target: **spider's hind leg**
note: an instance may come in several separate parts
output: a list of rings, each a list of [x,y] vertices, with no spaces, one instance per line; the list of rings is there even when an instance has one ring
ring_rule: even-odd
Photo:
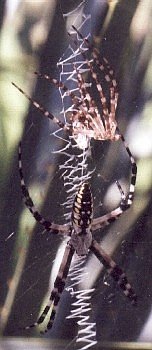
[[[50,316],[46,326],[44,324],[44,330],[41,330],[40,333],[43,334],[45,333],[52,328],[53,324],[56,314],[58,306],[59,300],[60,302],[61,295],[64,289],[66,280],[70,266],[73,255],[75,250],[74,249],[70,243],[68,242],[66,246],[65,250],[59,270],[56,278],[54,283],[54,287],[51,293],[48,304],[46,306],[37,321],[37,322],[23,328],[21,329],[29,329],[42,325],[46,318],[49,312],[50,312]]]
[[[128,281],[126,274],[124,272],[114,261],[101,247],[94,239],[90,248],[90,249],[95,255],[103,265],[106,269],[108,273],[114,280],[122,290],[126,297],[130,300],[133,305],[136,305],[137,303],[137,296],[133,289],[131,285]]]

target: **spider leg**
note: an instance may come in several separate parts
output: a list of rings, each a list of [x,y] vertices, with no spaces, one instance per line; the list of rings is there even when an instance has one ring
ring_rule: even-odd
[[[101,100],[103,107],[103,111],[105,118],[107,117],[108,113],[107,105],[106,104],[106,100],[104,95],[103,90],[100,83],[98,79],[98,77],[95,71],[94,72],[93,64],[88,60],[86,55],[84,51],[79,46],[79,49],[86,62],[86,63],[90,70],[92,75],[92,78],[95,80],[98,92],[99,92]],[[81,38],[87,45],[87,46],[91,52],[91,47],[91,46],[88,39],[84,38],[82,35],[75,26],[72,26],[72,27]],[[86,96],[87,92],[87,91],[84,90],[84,96]],[[98,66],[100,67],[100,62],[98,62]],[[102,70],[104,70],[103,64],[102,66]],[[95,49],[92,48],[94,51]],[[92,100],[94,103],[93,99]],[[105,77],[106,79],[106,76]]]
[[[58,88],[59,88],[65,92],[67,96],[70,96],[72,101],[74,104],[73,108],[78,108],[82,103],[81,99],[70,90],[69,89],[63,82],[56,79],[52,78],[48,75],[46,74],[42,74],[38,72],[34,72],[37,76],[43,79],[45,79],[49,81],[49,82],[53,84]]]
[[[105,125],[106,123],[106,127],[110,129],[108,113],[108,110],[106,105],[106,101],[101,85],[98,80],[98,91],[100,95],[103,105],[104,103],[104,107],[103,109],[105,114],[103,120],[100,118],[102,118],[100,114],[99,113],[97,106],[94,100],[90,94],[89,93],[82,75],[75,66],[75,70],[77,71],[77,78],[82,98],[82,102],[85,107],[86,105],[86,113],[84,110],[85,117],[89,124],[89,130],[90,128],[95,131],[94,135],[96,139],[101,139],[105,140],[106,138]],[[85,62],[88,66],[93,78],[97,85],[97,75],[95,71],[93,70],[93,66],[91,62],[87,59],[85,52],[79,47],[79,51],[80,51],[85,60]],[[87,131],[85,128],[85,132],[87,135]],[[78,43],[74,41],[75,45]],[[100,134],[99,132],[98,130],[100,130]],[[89,136],[89,131],[88,134]]]
[[[134,194],[136,182],[137,174],[137,166],[134,158],[127,144],[126,143],[124,136],[121,134],[120,133],[120,137],[124,145],[130,159],[131,165],[131,175],[130,186],[128,195],[124,198],[122,200],[120,204],[120,206],[122,210],[123,211],[127,210],[132,204],[134,198]],[[118,130],[119,132],[119,129]],[[123,191],[122,192],[123,194]]]
[[[91,53],[94,60],[95,60],[96,64],[102,72],[103,70],[104,72],[105,68],[106,68],[108,72],[107,73],[105,76],[105,80],[108,82],[112,82],[111,83],[114,88],[116,88],[117,84],[117,83],[114,77],[114,73],[112,68],[111,68],[109,63],[107,59],[104,57],[103,56],[103,61],[101,64],[100,59],[100,54],[99,50],[95,47],[93,47],[88,39],[82,35],[80,31],[73,25],[72,26],[72,27],[78,35],[83,41],[86,45]],[[80,50],[84,56],[86,60],[86,56],[85,53],[81,48]],[[90,64],[90,61],[89,62]]]
[[[104,56],[103,59],[103,63],[100,62],[100,54],[97,48],[93,48],[92,50],[92,54],[97,66],[98,66],[101,72],[105,71],[107,68],[107,73],[103,75],[106,81],[106,82],[111,84],[110,89],[110,117],[114,123],[115,121],[115,114],[117,106],[118,96],[118,92],[116,91],[117,85],[117,84],[116,80],[114,76],[114,72],[110,65],[108,61]]]
[[[86,110],[88,109],[85,101],[90,97],[88,93],[87,93],[86,97],[83,93],[84,89],[84,87],[83,87],[85,83],[82,84],[82,77],[80,73],[78,71],[77,74],[77,78],[79,87],[79,91],[81,95],[81,97],[78,97],[75,93],[68,89],[68,88],[63,82],[56,79],[50,77],[49,75],[45,74],[44,75],[40,73],[36,72],[34,72],[37,76],[43,79],[46,79],[57,87],[65,92],[67,96],[70,96],[73,103],[73,104],[71,107],[71,114],[70,119],[72,122],[71,129],[75,123],[73,122],[78,120],[81,114],[86,114]],[[80,131],[77,124],[76,129],[79,134],[80,132]],[[69,126],[69,130],[70,128],[70,124]]]
[[[120,216],[123,212],[120,206],[119,207],[104,215],[98,218],[93,219],[92,226],[92,231],[95,231],[102,228],[102,229],[106,226],[112,223],[120,217]]]
[[[126,297],[130,299],[131,303],[134,305],[136,305],[137,300],[137,296],[134,291],[129,282],[128,281],[126,274],[123,271],[111,258],[101,247],[94,239],[92,242],[92,244],[90,248],[89,248],[95,255],[102,264],[103,264],[107,271],[110,276],[116,281],[118,285],[123,291]]]
[[[81,99],[82,103],[87,109],[87,111],[89,106],[88,105],[87,93],[85,85],[85,82],[82,76],[82,75],[74,63],[73,65],[77,75],[78,87],[81,95]]]
[[[87,59],[86,54],[83,50],[84,49],[79,48],[79,49],[87,64],[90,70],[92,77],[95,82],[100,98],[103,111],[103,122],[105,126],[100,126],[101,134],[99,138],[102,139],[109,139],[118,141],[117,140],[119,139],[119,135],[115,135],[115,133],[117,125],[115,118],[116,107],[117,107],[118,94],[115,90],[117,83],[114,77],[113,71],[110,66],[106,58],[103,57],[103,63],[100,62],[99,55],[99,51],[95,48],[93,48],[90,44],[88,39],[83,37],[81,33],[73,26],[72,26],[75,31],[76,31],[78,35],[86,44],[93,57],[95,63],[102,73],[106,68],[109,72],[105,74],[104,77],[107,83],[111,82],[110,93],[110,113],[109,113],[107,105],[106,97],[105,96],[101,85],[100,80],[92,62],[91,61]],[[94,118],[96,117],[94,114]],[[101,120],[101,115],[100,118]]]
[[[23,174],[22,163],[22,159],[21,142],[19,143],[18,156],[19,172],[21,184],[21,188],[25,204],[37,222],[41,224],[45,229],[45,230],[56,234],[60,233],[61,234],[68,234],[70,230],[70,225],[59,225],[52,223],[52,222],[45,219],[44,219],[35,207],[35,206],[32,199],[29,194],[28,190],[26,187]]]
[[[133,202],[135,189],[137,173],[137,166],[133,156],[122,134],[120,134],[120,137],[124,145],[130,159],[131,165],[131,177],[129,191],[127,195],[125,197],[125,195],[118,180],[116,183],[120,192],[121,196],[121,201],[119,207],[118,207],[109,213],[93,220],[92,227],[92,231],[102,228],[107,225],[113,222],[125,211],[129,209]]]
[[[86,83],[84,80],[82,75],[74,63],[74,68],[77,74],[77,77],[78,85],[81,95],[82,106],[81,110],[82,110],[86,118],[89,122],[91,121],[98,127],[94,119],[95,119],[99,118],[99,115],[97,107],[94,100],[93,99],[88,91],[88,90],[86,87]],[[100,119],[103,128],[103,124],[100,117]],[[90,124],[91,126],[91,123]]]
[[[90,68],[90,69],[92,76],[93,80],[95,81],[96,87],[98,91],[100,98],[103,110],[103,120],[105,125],[105,129],[107,132],[107,134],[109,130],[110,131],[109,114],[107,106],[107,103],[106,98],[103,91],[102,87],[98,78],[98,76],[93,67],[92,63],[88,60],[87,59],[87,63]]]
[[[100,64],[99,57],[99,51],[96,49],[94,49],[93,56],[97,65],[98,65],[101,71],[105,70],[105,68],[107,68],[108,72],[105,76],[105,80],[109,83],[111,84],[110,89],[110,106],[109,121],[110,123],[112,136],[117,138],[118,136],[119,135],[115,136],[115,133],[117,125],[115,118],[117,105],[118,99],[118,94],[117,90],[116,92],[117,84],[116,80],[114,76],[114,72],[110,65],[108,61],[104,56],[103,59],[104,65]]]
[[[51,310],[51,314],[45,330],[40,332],[43,333],[41,334],[45,333],[52,328],[56,313],[59,301],[60,301],[61,295],[64,289],[66,280],[69,270],[72,258],[75,250],[74,249],[72,245],[68,242],[66,246],[62,261],[56,278],[54,283],[54,287],[51,293],[48,304],[46,306],[37,321],[37,322],[25,327],[24,329],[30,329],[40,325],[44,322],[46,317],[49,312]]]
[[[119,135],[115,135],[116,127],[117,127],[117,123],[115,119],[115,115],[117,104],[118,94],[115,93],[114,86],[110,87],[110,114],[108,110],[106,98],[102,88],[101,84],[99,80],[98,75],[95,70],[92,63],[88,60],[86,58],[86,61],[90,69],[91,74],[93,79],[94,80],[99,94],[102,107],[103,114],[104,134],[103,139],[106,139],[117,140],[120,138]],[[102,126],[101,131],[103,128]],[[107,77],[106,81],[108,79]],[[106,78],[107,74],[105,77]],[[100,118],[101,120],[101,115]]]
[[[74,66],[74,67],[77,73],[77,76],[78,84],[81,94],[82,97],[81,98],[83,102],[85,107],[86,107],[87,118],[91,120],[96,126],[98,129],[99,120],[98,120],[100,117],[100,127],[101,125],[103,129],[104,127],[102,121],[99,114],[98,109],[93,98],[91,96],[86,87],[86,84],[81,73],[79,71],[75,65]],[[88,60],[85,57],[86,61]],[[89,60],[88,62],[90,63]],[[90,69],[90,66],[89,67]]]
[[[121,195],[121,199],[124,200],[126,199],[126,197],[122,188],[118,180],[117,179],[116,184]]]
[[[62,129],[67,130],[68,127],[56,117],[54,116],[53,115],[53,114],[48,111],[41,105],[37,102],[35,101],[26,93],[19,87],[13,82],[12,81],[12,85],[24,95],[32,104],[37,109],[46,117],[50,119]]]

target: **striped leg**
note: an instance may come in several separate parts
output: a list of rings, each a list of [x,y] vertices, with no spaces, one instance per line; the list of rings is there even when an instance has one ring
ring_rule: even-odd
[[[85,128],[85,132],[87,133],[87,129],[86,124],[90,122],[92,120],[93,123],[95,123],[94,119],[95,119],[97,111],[97,106],[96,108],[95,103],[86,88],[82,75],[78,70],[74,64],[74,68],[76,71],[80,97],[79,97],[72,91],[68,89],[68,88],[63,82],[53,78],[46,74],[42,74],[37,72],[34,73],[40,78],[48,80],[49,82],[53,84],[58,88],[62,90],[66,95],[71,97],[73,104],[71,107],[72,109],[70,117],[70,120],[72,123],[73,132],[72,130],[73,136],[75,133],[80,134],[82,133],[82,124]],[[100,121],[100,130],[101,128],[102,121],[98,118]],[[90,114],[90,110],[93,115],[93,119],[91,116],[92,115],[87,113],[89,112]],[[80,121],[83,120],[84,124]],[[98,125],[95,126],[98,128]],[[84,117],[85,115],[85,119],[84,121]],[[103,124],[102,127],[103,129]]]
[[[44,228],[45,230],[56,234],[61,233],[59,234],[69,233],[69,226],[67,225],[59,225],[55,224],[50,221],[44,219],[35,207],[35,206],[32,199],[29,194],[28,190],[26,187],[23,174],[22,165],[22,157],[21,146],[21,142],[19,143],[18,156],[19,172],[21,184],[21,188],[24,200],[26,206],[29,210],[37,222],[41,224]]]
[[[120,192],[121,196],[121,199],[120,206],[109,213],[93,220],[92,227],[92,231],[102,228],[107,225],[113,222],[117,219],[118,219],[121,214],[125,211],[129,209],[133,202],[136,182],[137,172],[137,166],[135,161],[130,150],[125,141],[124,137],[120,133],[120,137],[124,145],[130,159],[131,165],[131,177],[129,191],[126,197],[118,181],[116,183]]]
[[[98,243],[94,240],[93,240],[92,244],[90,248],[90,249],[104,266],[106,269],[109,275],[116,281],[118,285],[123,291],[126,297],[129,298],[129,299],[133,305],[136,305],[137,300],[137,296],[129,283],[126,275],[120,267],[112,260],[110,256],[105,253],[105,252]]]
[[[84,38],[80,32],[73,26],[73,28],[86,45],[91,53],[93,57],[94,62],[93,63],[89,60],[87,59],[85,51],[82,50],[84,49],[79,48],[79,49],[87,64],[90,70],[92,77],[95,82],[100,98],[103,112],[103,122],[105,126],[105,132],[104,139],[108,139],[117,141],[119,139],[119,135],[115,134],[117,125],[115,118],[118,97],[118,93],[115,91],[117,84],[116,80],[115,80],[113,71],[110,66],[106,58],[103,58],[101,64],[99,57],[99,51],[91,46],[87,38]],[[104,77],[107,83],[110,83],[110,112],[109,112],[105,95],[102,88],[98,74],[94,66],[94,63],[104,75]],[[104,74],[104,71],[108,71],[106,72]],[[102,116],[99,117],[102,118]],[[94,117],[95,119],[95,114]]]
[[[38,72],[33,72],[40,78],[45,79],[49,81],[49,82],[53,84],[58,88],[65,92],[67,96],[70,96],[72,101],[74,105],[73,108],[75,109],[79,107],[82,103],[82,100],[70,90],[69,89],[63,82],[56,79],[50,77],[49,75],[45,74],[44,75]]]
[[[62,129],[66,131],[71,131],[72,129],[72,125],[65,123],[64,123],[47,110],[44,107],[34,100],[17,85],[13,82],[12,81],[12,85],[26,97],[32,104],[36,109],[42,113],[42,115],[50,119],[51,120]],[[80,97],[78,97],[66,87],[66,85],[61,82],[60,82],[55,79],[51,79],[48,75],[44,75],[44,76],[39,73],[35,72],[39,77],[43,78],[43,77],[48,80],[49,80],[64,91],[68,93],[72,100],[73,104],[73,110],[71,114],[70,120],[74,120],[77,116],[79,112],[79,107],[81,107],[84,102]]]
[[[66,280],[70,266],[71,262],[74,253],[74,249],[68,242],[66,246],[62,261],[59,270],[58,274],[54,283],[54,287],[51,293],[48,304],[47,304],[42,313],[36,322],[22,329],[29,329],[42,325],[46,318],[50,310],[51,314],[49,320],[46,326],[41,332],[42,334],[47,332],[48,330],[52,328],[56,313],[59,301],[60,301],[61,295],[64,289]]]
[[[115,88],[117,87],[117,83],[114,77],[114,73],[112,68],[111,68],[109,63],[107,59],[104,56],[101,64],[100,58],[100,54],[99,50],[91,45],[90,41],[85,37],[83,37],[83,36],[79,30],[73,25],[72,27],[74,30],[83,41],[86,45],[90,52],[96,64],[102,73],[105,69],[107,70],[107,74],[105,75],[105,79],[107,82],[111,82],[111,85]],[[86,58],[85,52],[81,49],[80,50],[81,52],[84,56]]]
[[[133,156],[125,140],[123,135],[120,134],[121,139],[124,145],[130,159],[131,165],[131,176],[129,192],[127,196],[121,202],[120,206],[122,210],[123,211],[127,210],[132,204],[134,198],[134,194],[136,182],[137,174],[137,166]],[[118,130],[119,132],[119,129]]]
[[[50,119],[62,129],[68,130],[67,129],[66,125],[62,122],[56,117],[48,111],[41,105],[37,102],[35,101],[19,87],[13,82],[12,81],[12,85],[24,95],[32,104],[34,106],[40,111],[43,115],[44,116]]]
[[[84,58],[87,65],[92,75],[93,80],[95,80],[97,89],[100,95],[101,101],[103,108],[103,112],[105,119],[108,117],[108,111],[106,103],[106,99],[104,95],[103,90],[98,78],[97,74],[94,69],[93,64],[87,58],[85,51],[79,47],[79,49],[81,53]],[[96,50],[97,49],[91,48],[91,46],[88,39],[84,38],[82,35],[75,26],[72,26],[75,31],[83,41],[84,41],[91,52],[92,54],[94,50]],[[105,79],[108,81],[110,81],[110,78],[107,74],[105,77]],[[87,95],[87,91],[84,91],[85,95],[84,93],[85,97]],[[102,71],[104,70],[104,66],[102,64]],[[100,69],[100,64],[98,64],[98,65]],[[108,76],[108,80],[107,80],[106,76],[107,77]],[[93,104],[94,102],[92,98]],[[93,57],[94,59],[94,54]]]

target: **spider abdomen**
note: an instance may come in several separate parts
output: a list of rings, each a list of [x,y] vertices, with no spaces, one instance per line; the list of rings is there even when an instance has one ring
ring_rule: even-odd
[[[85,182],[87,183],[83,183],[77,193],[73,204],[72,217],[71,215],[72,225],[77,226],[77,227],[82,229],[84,232],[85,234],[85,229],[86,229],[91,225],[93,214],[93,202],[92,195],[89,183]]]
[[[72,226],[71,239],[71,243],[75,249],[78,255],[86,255],[90,246],[92,242],[92,235],[91,230],[93,214],[93,202],[92,195],[89,183],[83,183],[77,193],[73,204],[72,217],[71,215]]]

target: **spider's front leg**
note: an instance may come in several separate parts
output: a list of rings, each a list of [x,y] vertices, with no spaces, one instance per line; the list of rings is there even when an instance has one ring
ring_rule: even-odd
[[[137,301],[137,296],[133,289],[128,281],[126,274],[124,272],[114,261],[101,247],[94,239],[90,248],[90,249],[95,255],[103,265],[106,269],[108,273],[114,280],[123,291],[126,297],[128,297],[132,304],[135,305],[136,305]]]
[[[52,113],[47,110],[41,105],[37,102],[35,101],[24,91],[16,84],[13,82],[12,81],[12,85],[27,98],[38,111],[42,113],[42,115],[50,119],[51,120],[62,129],[67,130],[67,128],[65,124],[52,114]]]
[[[133,202],[135,189],[137,174],[137,166],[134,158],[127,144],[126,143],[124,136],[120,133],[119,128],[118,130],[119,134],[127,152],[130,159],[131,165],[131,175],[130,186],[128,195],[124,198],[124,196],[123,195],[122,200],[120,206],[122,210],[122,211],[126,211],[132,204]],[[120,189],[120,185],[117,185],[121,193],[123,191]]]
[[[72,245],[71,245],[69,241],[66,246],[65,250],[59,270],[56,278],[54,283],[54,287],[51,293],[48,304],[46,306],[40,316],[36,322],[21,329],[29,329],[42,325],[46,318],[46,317],[51,309],[51,314],[48,322],[46,327],[40,332],[41,334],[45,333],[50,329],[52,328],[56,313],[59,301],[60,301],[61,295],[64,289],[66,280],[70,266],[73,255],[75,250],[74,249]]]
[[[50,221],[43,218],[36,208],[31,197],[30,196],[27,188],[25,184],[22,166],[22,157],[21,142],[19,143],[18,156],[18,160],[19,172],[21,184],[21,188],[24,200],[26,206],[29,210],[37,222],[41,224],[44,228],[46,231],[57,234],[69,234],[70,226],[68,225],[61,225],[55,224]]]
[[[119,182],[117,180],[116,183],[117,185],[121,195],[121,201],[119,207],[118,207],[105,215],[102,216],[93,220],[92,227],[92,231],[105,227],[105,226],[110,224],[119,218],[122,214],[124,212],[129,209],[133,202],[137,175],[137,166],[134,158],[122,134],[119,133],[120,137],[124,145],[129,157],[131,164],[131,176],[129,190],[127,195],[125,195]]]

